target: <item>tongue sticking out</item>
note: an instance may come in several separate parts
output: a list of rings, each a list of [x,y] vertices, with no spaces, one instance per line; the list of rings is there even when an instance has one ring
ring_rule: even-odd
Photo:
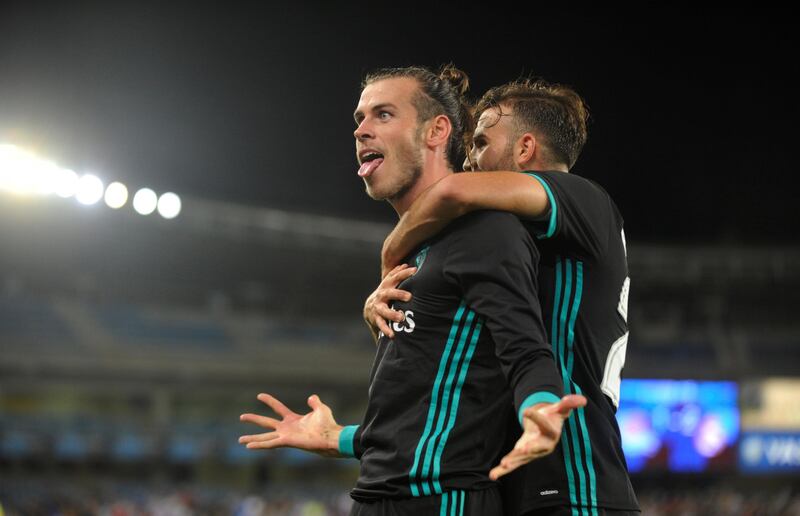
[[[362,164],[358,171],[358,176],[364,178],[370,176],[380,165],[385,160],[382,158],[379,158],[366,162]]]

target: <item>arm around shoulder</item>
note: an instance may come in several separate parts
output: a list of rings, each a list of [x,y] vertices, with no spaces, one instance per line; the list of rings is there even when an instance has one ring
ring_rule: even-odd
[[[510,212],[522,218],[536,218],[546,214],[549,207],[548,196],[541,182],[525,173],[505,171],[496,172],[465,172],[450,176],[441,193],[442,203],[446,205],[457,205],[461,214],[478,210],[493,210]]]

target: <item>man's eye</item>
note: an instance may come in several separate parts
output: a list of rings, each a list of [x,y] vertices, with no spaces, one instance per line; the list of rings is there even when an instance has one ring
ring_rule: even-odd
[[[382,111],[380,112],[379,113],[379,118],[382,120],[387,120],[392,117],[391,113],[390,113],[386,111]]]

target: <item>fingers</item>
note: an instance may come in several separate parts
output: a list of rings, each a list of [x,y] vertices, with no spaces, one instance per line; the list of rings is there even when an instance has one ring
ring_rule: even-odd
[[[587,397],[580,395],[567,395],[562,398],[562,400],[557,404],[562,406],[559,410],[562,414],[566,411],[566,415],[569,416],[568,412],[574,409],[586,406],[588,402]]]
[[[513,451],[503,457],[499,465],[495,467],[490,471],[489,476],[491,480],[496,480],[505,475],[513,471],[526,462],[521,461],[520,454],[515,450],[511,450]]]
[[[264,441],[269,441],[279,438],[278,432],[266,432],[268,433],[246,435],[240,436],[238,440],[239,444],[248,444],[253,442]]]
[[[293,414],[293,412],[281,402],[276,398],[268,394],[264,393],[260,393],[257,397],[257,399],[268,406],[276,413],[282,417]]]
[[[410,267],[405,264],[397,267],[390,272],[381,282],[380,287],[386,288],[389,287],[396,287],[399,283],[412,276],[417,271],[417,267]]]
[[[530,408],[524,412],[524,416],[535,423],[538,434],[552,440],[557,440],[560,435],[560,429],[555,427],[548,418],[552,416],[536,409]]]
[[[275,429],[280,422],[272,418],[267,417],[254,414],[247,413],[240,416],[240,421],[252,423],[262,427],[271,429]]]
[[[393,267],[389,266],[388,264],[382,263],[381,269],[381,277],[383,282],[390,274],[396,273],[408,267],[408,264],[403,263]]]
[[[511,472],[535,459],[548,454],[549,450],[536,445],[535,443],[523,443],[521,439],[511,451],[501,459],[500,463],[490,471],[489,476],[491,480],[495,480]]]
[[[381,317],[376,316],[375,322],[380,331],[385,335],[390,338],[394,338],[394,333],[386,321],[386,320]]]
[[[321,400],[318,395],[314,394],[309,397],[307,402],[309,407],[313,410],[324,409],[329,408]]]
[[[405,316],[402,311],[396,310],[391,309],[388,305],[382,303],[380,304],[376,304],[374,308],[376,316],[385,319],[400,322],[404,320]]]
[[[581,395],[566,395],[558,402],[544,408],[542,411],[549,414],[558,413],[563,419],[567,419],[570,415],[571,411],[581,407],[586,406],[587,402],[588,402],[586,397]]]
[[[378,299],[382,302],[387,303],[391,301],[400,301],[407,302],[411,300],[412,296],[410,292],[403,290],[395,288],[387,288],[379,292]]]
[[[269,449],[278,448],[286,446],[283,440],[278,437],[271,440],[251,442],[246,444],[246,448],[251,449]]]

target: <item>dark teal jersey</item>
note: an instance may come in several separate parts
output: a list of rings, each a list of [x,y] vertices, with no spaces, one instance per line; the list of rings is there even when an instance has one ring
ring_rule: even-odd
[[[504,481],[504,487],[512,516],[550,505],[570,505],[575,516],[597,514],[597,508],[637,510],[638,504],[630,482],[615,414],[619,400],[620,376],[624,363],[628,336],[627,313],[629,283],[623,220],[611,198],[602,188],[590,180],[564,172],[531,172],[544,186],[550,201],[550,214],[545,220],[524,223],[536,238],[541,255],[538,277],[538,294],[548,339],[567,394],[582,394],[588,398],[588,406],[575,411],[564,426],[561,440],[555,453],[527,465]]]
[[[425,496],[459,490],[479,490],[495,485],[487,476],[505,452],[509,418],[518,419],[521,410],[538,402],[559,400],[563,390],[543,324],[536,294],[538,251],[531,236],[515,216],[498,212],[480,212],[463,217],[411,256],[408,263],[418,266],[418,272],[399,286],[414,295],[410,303],[396,302],[392,308],[405,312],[405,322],[394,324],[395,339],[381,336],[371,373],[368,406],[361,426],[345,428],[339,450],[361,458],[361,472],[352,495],[357,501]]]

